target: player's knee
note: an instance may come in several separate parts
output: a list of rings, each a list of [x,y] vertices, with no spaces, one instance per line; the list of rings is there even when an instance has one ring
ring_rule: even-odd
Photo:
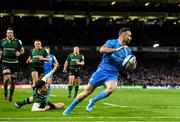
[[[85,90],[84,93],[85,97],[89,96],[92,92],[91,90]]]
[[[5,82],[10,80],[11,79],[11,75],[9,74],[7,74],[3,76],[3,78]]]
[[[32,79],[34,84],[35,83],[38,81],[38,77],[37,79],[36,77]]]
[[[114,92],[116,88],[114,87],[108,87],[106,90],[106,91],[109,96],[112,92],[113,94],[113,90]]]
[[[29,102],[32,103],[33,103],[33,97],[31,97],[33,96],[29,97]]]

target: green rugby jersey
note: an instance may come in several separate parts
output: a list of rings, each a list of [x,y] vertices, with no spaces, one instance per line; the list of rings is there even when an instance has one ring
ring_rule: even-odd
[[[32,58],[32,66],[43,67],[44,63],[44,61],[39,59],[39,56],[43,56],[44,58],[48,56],[48,54],[46,50],[42,48],[40,49],[36,50],[38,49],[33,49],[30,51],[30,55]]]
[[[84,61],[84,56],[81,54],[76,54],[72,53],[70,54],[69,54],[66,60],[68,61],[70,65],[69,69],[80,69],[81,66],[77,64],[76,65],[76,61],[81,61],[79,62]]]
[[[15,38],[12,39],[14,40],[10,40],[7,38],[5,38],[1,40],[0,43],[0,48],[2,51],[2,62],[13,63],[18,63],[18,60],[16,55],[16,51],[20,51],[21,47],[22,49],[23,47],[21,40],[19,40]]]
[[[48,94],[47,93],[43,94],[38,94],[37,90],[35,89],[33,93],[33,99],[34,103],[38,103],[41,104],[46,105],[47,103]]]

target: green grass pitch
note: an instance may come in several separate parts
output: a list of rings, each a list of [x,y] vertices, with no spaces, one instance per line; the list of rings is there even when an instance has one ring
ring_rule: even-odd
[[[1,96],[0,103],[0,121],[14,121],[12,122],[19,121],[49,121],[47,122],[54,121],[67,121],[76,122],[89,121],[93,122],[100,121],[104,122],[105,121],[111,122],[116,121],[125,121],[123,122],[129,121],[133,122],[134,121],[147,121],[151,122],[156,121],[160,122],[161,121],[168,121],[166,122],[175,121],[180,121],[180,90],[158,90],[136,89],[117,89],[112,95],[107,98],[97,102],[92,112],[88,113],[84,110],[90,98],[98,94],[104,88],[97,88],[94,93],[78,105],[76,107],[69,116],[62,116],[63,110],[56,110],[44,112],[31,112],[31,105],[27,105],[19,109],[15,109],[13,105],[14,101],[18,101],[26,98],[32,94],[32,89],[16,89],[14,95],[13,100],[11,103],[3,99],[3,89],[0,89]],[[65,108],[72,102],[73,98],[67,98],[67,89],[52,89],[50,96],[50,102],[65,102]]]

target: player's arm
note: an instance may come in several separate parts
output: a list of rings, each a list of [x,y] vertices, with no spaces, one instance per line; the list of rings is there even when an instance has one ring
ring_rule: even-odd
[[[24,51],[25,53],[23,46],[20,50],[20,54],[24,54]]]
[[[26,61],[26,63],[32,63],[32,57],[30,55]]]
[[[67,67],[68,69],[69,62],[66,60],[64,64],[63,72],[67,72]]]
[[[49,56],[43,57],[44,56],[39,56],[39,59],[45,61],[50,62],[50,57]]]
[[[29,56],[27,60],[26,59],[26,63],[32,63],[32,56],[33,58],[32,54],[32,50],[29,51]]]
[[[45,61],[51,62],[50,61],[50,57],[48,56],[42,59]]]
[[[24,48],[22,48],[18,51],[16,51],[16,55],[17,57],[23,54],[24,54]]]
[[[58,60],[54,61],[53,65],[54,67],[59,65],[58,61],[56,61]]]
[[[39,103],[34,103],[31,110],[33,112],[43,112],[49,110],[50,106],[45,106],[45,108],[39,108],[40,104],[39,106]]]
[[[53,70],[52,70],[41,79],[46,82],[47,82],[47,79],[50,78],[57,69],[58,65],[54,67]]]
[[[25,51],[22,44],[21,40],[18,40],[19,44],[19,48],[17,52],[16,50],[16,55],[17,57],[23,54],[24,54]]]
[[[59,65],[59,63],[55,56],[53,56],[53,63],[54,61],[53,65],[55,69],[56,71]]]
[[[70,60],[70,55],[72,54],[69,54],[64,64],[63,72],[65,72],[66,74],[67,70]]]
[[[0,40],[0,60],[2,57],[2,40]]]
[[[85,64],[84,61],[82,61],[78,62],[80,61],[75,62],[79,65],[83,66]]]
[[[0,47],[0,60],[2,57],[2,49]]]
[[[79,61],[75,62],[79,65],[83,66],[85,64],[84,60],[84,56],[82,54],[81,59],[81,61]]]
[[[119,51],[129,46],[122,46],[118,48],[110,48],[104,45],[102,47],[101,45],[100,52],[101,53],[110,53]]]

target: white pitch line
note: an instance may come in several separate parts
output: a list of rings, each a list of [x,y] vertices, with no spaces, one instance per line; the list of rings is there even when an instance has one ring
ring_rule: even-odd
[[[50,95],[50,96],[55,97],[57,97],[57,95],[52,95],[54,94]]]
[[[156,105],[152,106],[154,105],[150,106],[121,106],[116,104],[106,103],[102,103],[105,105],[114,107],[125,108],[150,108],[154,107],[159,108],[174,108],[179,109],[180,107],[180,106],[160,106]]]
[[[61,119],[84,119],[82,118],[91,119],[180,119],[180,117],[176,117],[170,116],[172,117],[162,116],[158,116],[148,117],[138,116],[136,117],[132,116],[134,117],[130,117],[126,116],[128,117],[114,116],[108,117],[100,116],[96,117],[92,116],[84,117],[69,117],[67,116],[63,117],[59,117],[55,116],[53,117],[33,117],[19,118],[7,117],[5,118],[1,117],[0,120],[49,120],[54,119],[52,120]]]

